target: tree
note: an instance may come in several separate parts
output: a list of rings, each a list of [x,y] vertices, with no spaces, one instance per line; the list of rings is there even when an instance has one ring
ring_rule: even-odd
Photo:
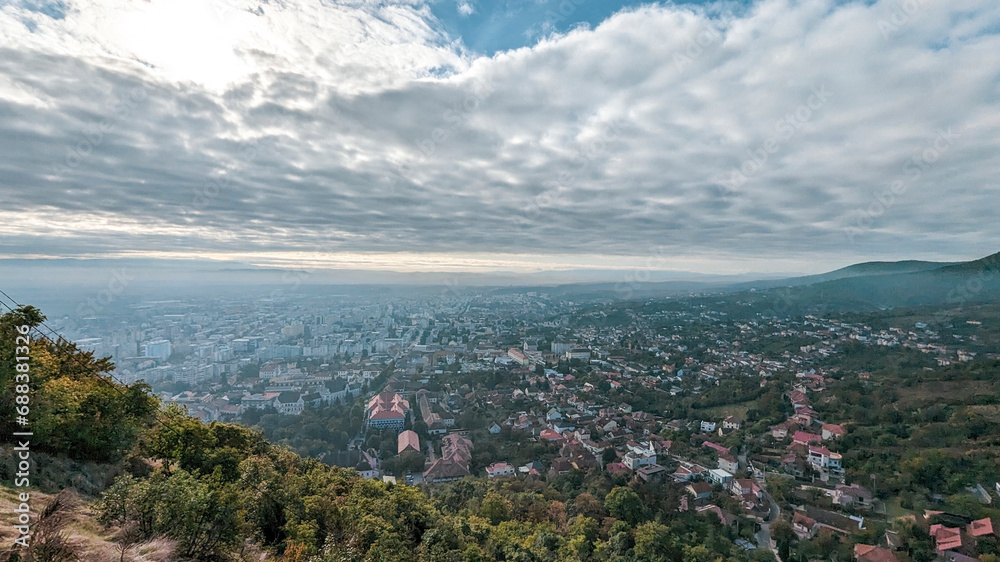
[[[637,525],[644,517],[644,509],[641,498],[632,489],[625,487],[616,487],[607,495],[604,505],[610,515],[631,525]]]
[[[583,492],[578,495],[573,501],[573,513],[587,516],[599,520],[604,516],[604,508],[600,502],[589,493]]]
[[[777,545],[779,556],[782,560],[788,560],[791,550],[791,546],[797,537],[793,529],[786,521],[783,520],[776,523],[771,529],[771,535]]]
[[[671,539],[669,528],[659,522],[647,522],[635,528],[635,544],[634,551],[637,559],[649,562],[668,562],[674,560],[677,556],[677,550]]]
[[[491,492],[486,495],[482,502],[480,510],[480,515],[490,521],[492,525],[498,525],[502,522],[510,519],[513,506],[511,501],[495,492]]]
[[[93,462],[107,462],[119,460],[135,444],[141,430],[152,423],[159,404],[147,384],[120,385],[108,376],[115,366],[108,358],[95,358],[93,352],[82,352],[71,341],[46,339],[35,332],[24,334],[18,327],[36,328],[45,318],[35,307],[26,306],[0,316],[0,428],[4,428],[2,439],[7,439],[15,429],[15,396],[24,394],[14,390],[28,386],[32,389],[31,406],[32,430],[41,447],[50,452]],[[17,357],[30,357],[29,361],[18,361]]]
[[[617,461],[617,454],[616,450],[612,447],[606,447],[602,453],[602,460],[604,465]]]
[[[149,480],[137,480],[127,475],[120,477],[97,504],[98,521],[106,525],[116,525],[134,535],[128,540],[135,541],[136,534],[147,540],[156,536],[165,535],[178,541],[178,553],[181,557],[203,559],[215,554],[218,550],[234,543],[237,537],[238,522],[237,515],[239,503],[236,489],[233,485],[222,482],[216,477],[197,478],[184,470],[178,470],[169,475],[162,471],[155,472]]]

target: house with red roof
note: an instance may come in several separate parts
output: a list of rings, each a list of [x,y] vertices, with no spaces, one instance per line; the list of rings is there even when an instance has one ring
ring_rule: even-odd
[[[948,550],[957,549],[962,547],[961,529],[956,528],[952,528],[939,524],[930,525],[929,533],[934,539],[937,552],[941,553]]]
[[[507,476],[513,476],[515,473],[515,468],[507,462],[496,462],[485,468],[489,479]]]
[[[822,441],[822,436],[820,435],[809,433],[801,430],[797,431],[793,434],[792,442],[804,445],[807,445],[813,443],[818,443]]]
[[[695,482],[686,486],[686,491],[697,500],[704,500],[710,498],[712,493],[712,485],[706,482]]]
[[[804,392],[794,390],[790,392],[789,391],[788,396],[793,406],[793,407],[800,406],[809,406],[809,401]]]
[[[720,445],[711,442],[706,440],[702,445],[706,447],[710,448],[721,454],[730,454],[729,449]]]
[[[819,528],[819,525],[816,520],[800,512],[795,512],[792,521],[792,529],[799,538],[801,540],[807,540],[814,537]]]
[[[990,536],[994,534],[994,532],[991,518],[987,517],[979,520],[972,521],[967,528],[968,534],[974,537]]]
[[[544,429],[539,433],[539,438],[543,440],[552,442],[561,440],[562,438],[561,434],[551,429]]]
[[[823,440],[837,439],[844,436],[846,434],[846,430],[838,424],[824,424],[822,424],[821,433]]]
[[[606,465],[606,471],[613,475],[622,474],[626,474],[630,472],[630,471],[626,465],[620,462],[613,462]]]
[[[854,557],[856,561],[863,562],[898,562],[898,559],[892,550],[877,546],[861,544],[854,545]]]
[[[834,453],[821,446],[809,445],[807,460],[815,469],[828,469],[834,471],[840,471],[842,457],[839,453]]]

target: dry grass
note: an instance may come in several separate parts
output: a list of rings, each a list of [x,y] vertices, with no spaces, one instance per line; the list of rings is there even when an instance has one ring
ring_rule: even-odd
[[[114,540],[116,530],[103,528],[97,521],[90,505],[81,501],[75,493],[65,490],[56,495],[32,491],[30,501],[33,525],[32,543],[37,547],[40,540],[64,544],[70,554],[58,554],[56,559],[42,558],[67,562],[74,559],[89,562],[118,562],[123,559],[120,549]],[[132,546],[125,552],[124,562],[172,562],[177,560],[174,541],[159,538]],[[14,522],[13,509],[17,506],[18,490],[0,486],[0,541],[5,545],[12,544],[16,534],[12,526]],[[5,560],[10,552],[5,549],[0,555],[0,561]],[[26,554],[23,550],[19,554]]]

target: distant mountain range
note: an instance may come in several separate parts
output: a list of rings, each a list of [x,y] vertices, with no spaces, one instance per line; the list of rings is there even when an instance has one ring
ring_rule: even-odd
[[[967,303],[987,302],[1000,300],[1000,252],[981,259],[965,262],[934,262],[910,260],[893,262],[864,262],[822,274],[778,279],[731,283],[712,281],[675,281],[652,283],[587,283],[534,288],[557,297],[605,300],[630,300],[674,296],[692,296],[729,294],[767,309],[769,303],[778,303],[780,311],[800,313],[822,310],[870,310],[896,307],[937,305],[957,307]],[[524,291],[525,287],[503,289],[509,291]]]
[[[803,312],[821,310],[867,310],[906,306],[941,305],[955,307],[970,303],[1000,300],[1000,252],[981,259],[965,262],[896,261],[860,263],[821,274],[774,279],[752,280],[751,275],[727,276],[677,272],[651,272],[649,282],[630,281],[635,275],[605,270],[523,273],[406,273],[389,271],[319,270],[308,273],[282,269],[158,260],[51,260],[4,260],[0,282],[17,291],[22,301],[41,302],[53,309],[70,311],[107,288],[113,289],[121,276],[126,278],[120,289],[122,299],[162,293],[233,293],[249,294],[259,289],[318,294],[333,290],[353,294],[392,292],[467,295],[486,292],[545,293],[551,297],[580,301],[613,301],[723,294],[739,295],[739,299],[764,305],[770,302],[781,303],[781,310]],[[590,278],[594,281],[573,283],[566,280]],[[607,281],[620,275],[620,281]]]
[[[824,311],[864,311],[902,307],[934,306],[952,310],[968,304],[1000,301],[1000,252],[977,260],[947,263],[918,261],[876,262],[861,263],[824,274],[786,279],[743,283],[724,288],[722,292],[737,293],[743,298],[780,313],[791,314]]]
[[[754,281],[741,284],[734,287],[748,289],[752,288],[759,289],[808,285],[849,278],[901,274],[929,271],[956,264],[958,262],[934,262],[911,260],[892,262],[867,262],[856,264],[826,273],[785,279]]]

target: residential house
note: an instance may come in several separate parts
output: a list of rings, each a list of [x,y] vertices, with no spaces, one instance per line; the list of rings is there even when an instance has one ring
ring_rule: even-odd
[[[826,469],[834,472],[838,472],[842,470],[841,465],[842,456],[840,454],[831,452],[823,446],[811,446],[808,449],[808,454],[807,461],[816,469]]]
[[[685,489],[696,501],[701,500],[706,500],[710,498],[712,493],[712,485],[706,482],[694,482],[687,485]]]
[[[795,408],[795,414],[790,418],[808,427],[818,418],[818,412],[806,406]]]
[[[606,448],[609,444],[605,443],[599,444],[594,442],[589,439],[583,439],[579,441],[581,445],[593,454],[598,455],[602,454]]]
[[[740,496],[745,496],[749,495],[758,499],[762,497],[762,490],[759,485],[754,479],[748,478],[741,479],[734,479],[730,486],[730,490],[733,495]]]
[[[814,537],[819,528],[817,521],[800,512],[795,512],[792,521],[792,529],[799,538],[801,540],[807,540]]]
[[[632,470],[637,470],[639,467],[656,464],[657,456],[648,452],[638,453],[630,451],[624,457],[622,461],[626,466]]]
[[[853,484],[849,486],[841,484],[836,486],[831,495],[834,504],[845,506],[849,506],[857,508],[868,509],[872,507],[872,501],[873,497],[871,492],[857,484]]]
[[[898,562],[898,559],[893,551],[883,547],[861,544],[854,545],[854,559],[859,562]]]
[[[469,469],[467,464],[457,461],[452,457],[442,457],[435,460],[428,469],[424,472],[423,477],[425,483],[434,483],[454,481],[470,475]]]
[[[551,429],[543,429],[539,434],[539,438],[543,440],[552,442],[561,440],[562,438],[561,434]]]
[[[733,474],[722,469],[713,469],[708,472],[708,477],[711,481],[721,485],[725,488],[731,483],[734,477]]]
[[[728,453],[720,453],[718,457],[718,468],[722,469],[735,474],[739,469],[739,464],[737,458]]]
[[[993,536],[994,532],[991,518],[987,517],[982,519],[972,521],[969,525],[967,529],[969,535],[977,538],[985,536]]]
[[[782,440],[787,438],[790,424],[788,422],[784,422],[773,426],[772,425],[770,429],[772,437],[777,440]]]
[[[487,476],[491,479],[499,477],[512,476],[515,474],[515,468],[511,465],[505,462],[496,462],[486,468]]]
[[[716,422],[710,421],[702,421],[700,426],[701,432],[705,433],[709,433],[715,431],[716,427]]]
[[[934,539],[935,548],[939,554],[945,551],[961,548],[962,546],[961,530],[958,528],[952,528],[939,524],[930,525],[929,533]]]
[[[822,439],[824,440],[838,439],[846,434],[846,430],[838,424],[823,424],[821,431]]]
[[[379,474],[379,471],[371,466],[367,460],[361,460],[355,467],[355,468],[362,478],[369,479],[378,478]]]
[[[822,441],[822,435],[814,434],[803,431],[796,431],[793,435],[792,442],[797,444],[806,445],[813,443],[818,443]]]
[[[651,482],[660,481],[667,475],[667,471],[663,466],[653,463],[655,464],[643,465],[636,472],[636,476],[640,479],[646,482]]]

